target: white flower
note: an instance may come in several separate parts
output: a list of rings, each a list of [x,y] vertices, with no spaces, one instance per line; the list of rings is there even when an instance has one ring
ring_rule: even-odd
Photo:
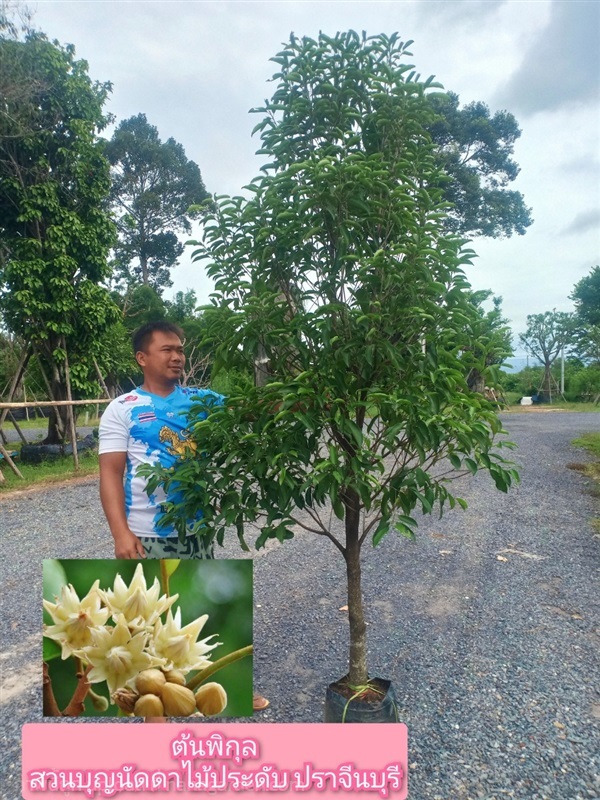
[[[167,663],[166,669],[176,669],[186,672],[203,669],[211,663],[206,654],[222,643],[208,644],[209,640],[214,638],[214,634],[200,641],[196,641],[209,615],[202,616],[182,628],[180,608],[178,608],[174,617],[170,608],[165,624],[159,619],[155,624],[153,636],[149,644],[150,651],[158,657],[165,659]]]
[[[76,650],[92,643],[91,631],[104,625],[109,615],[108,609],[102,608],[98,587],[100,580],[96,580],[86,596],[80,600],[75,590],[71,584],[62,587],[60,599],[56,597],[57,603],[44,600],[44,606],[54,621],[54,625],[45,626],[44,631],[45,636],[58,642],[62,649],[61,658],[66,659]]]
[[[129,588],[118,573],[115,579],[113,590],[99,590],[100,595],[109,608],[114,620],[122,614],[131,627],[141,629],[147,626],[151,627],[155,622],[178,598],[177,594],[171,596],[163,595],[159,597],[160,591],[160,584],[156,577],[151,589],[147,588],[142,563],[137,566]]]
[[[164,667],[164,659],[144,652],[148,637],[146,631],[132,634],[123,615],[119,615],[115,628],[107,626],[90,631],[93,643],[74,654],[93,666],[87,677],[89,683],[107,682],[110,694],[132,682],[140,671],[153,667]]]

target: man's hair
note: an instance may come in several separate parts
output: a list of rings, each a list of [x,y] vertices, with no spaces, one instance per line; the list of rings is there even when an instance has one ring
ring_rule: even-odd
[[[156,331],[175,334],[183,341],[184,337],[183,330],[176,324],[163,320],[157,320],[157,321],[146,323],[133,333],[132,340],[134,355],[140,351],[146,352],[146,349],[150,343],[153,335]]]

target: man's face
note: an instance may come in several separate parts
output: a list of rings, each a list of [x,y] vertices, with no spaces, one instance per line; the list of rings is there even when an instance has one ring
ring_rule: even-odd
[[[180,380],[185,363],[185,356],[183,350],[183,343],[177,335],[169,332],[155,331],[145,350],[141,350],[136,353],[136,359],[143,371],[145,379],[176,384]]]

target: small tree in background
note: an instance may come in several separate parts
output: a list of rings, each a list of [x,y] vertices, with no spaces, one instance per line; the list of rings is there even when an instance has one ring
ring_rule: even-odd
[[[474,344],[463,352],[462,360],[467,370],[467,384],[471,390],[483,393],[487,385],[493,388],[498,387],[500,378],[499,373],[500,367],[506,359],[513,355],[512,340],[512,332],[507,319],[503,317],[501,307],[502,297],[492,297],[491,289],[471,292],[471,300],[476,310],[476,314],[471,332]],[[485,312],[483,305],[491,297],[493,306],[491,310]]]
[[[279,65],[274,96],[260,110],[261,151],[270,161],[248,188],[251,198],[223,198],[205,220],[204,239],[194,257],[211,261],[207,271],[216,281],[212,315],[218,319],[216,367],[230,365],[242,356],[251,370],[259,344],[269,367],[266,385],[229,398],[226,407],[192,419],[191,434],[198,443],[198,455],[153,479],[177,483],[183,500],[168,510],[180,531],[197,508],[203,509],[207,525],[201,532],[222,542],[227,525],[235,525],[243,544],[245,522],[260,523],[259,548],[270,538],[290,539],[295,525],[331,541],[346,563],[350,633],[349,684],[359,687],[367,682],[366,630],[361,585],[361,548],[369,540],[376,546],[390,530],[414,539],[415,511],[467,504],[448,490],[452,475],[488,470],[499,489],[506,491],[517,475],[494,449],[501,426],[489,403],[468,389],[460,354],[475,344],[469,334],[478,319],[462,269],[473,253],[463,250],[464,240],[442,233],[447,209],[440,201],[440,177],[426,125],[432,114],[424,95],[436,84],[419,82],[405,62],[408,47],[397,35],[368,37],[350,33],[291,40],[273,60]]]
[[[600,365],[600,266],[595,266],[588,275],[575,284],[574,289],[570,297],[575,303],[575,339],[574,348],[578,355],[595,369],[594,375]],[[597,403],[600,396],[596,390],[594,396]],[[591,385],[598,385],[593,380]]]
[[[520,335],[519,339],[528,354],[542,362],[544,366],[544,375],[542,383],[538,388],[542,390],[547,399],[552,403],[552,395],[560,392],[558,385],[551,372],[552,366],[563,350],[573,344],[575,337],[575,322],[574,315],[570,313],[553,311],[540,314],[527,316],[527,329],[525,333]]]

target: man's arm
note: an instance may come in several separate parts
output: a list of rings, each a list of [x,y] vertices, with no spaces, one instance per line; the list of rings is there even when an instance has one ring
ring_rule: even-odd
[[[100,473],[100,498],[115,544],[115,558],[120,559],[136,559],[145,557],[143,547],[138,537],[129,529],[125,509],[125,497],[123,483],[123,476],[126,464],[126,452],[109,452],[99,455]]]

